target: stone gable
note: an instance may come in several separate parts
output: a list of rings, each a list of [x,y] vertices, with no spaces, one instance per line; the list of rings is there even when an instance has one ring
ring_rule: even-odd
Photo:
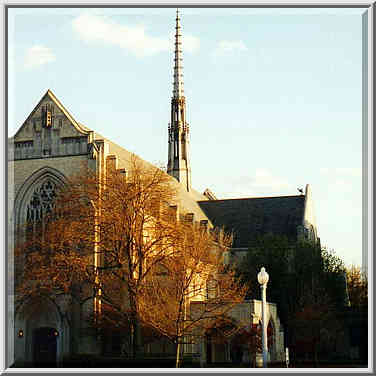
[[[10,141],[9,146],[9,159],[14,160],[33,159],[38,158],[55,157],[69,155],[78,155],[87,154],[88,150],[88,138],[91,133],[74,120],[74,119],[49,89],[25,121],[19,130]]]

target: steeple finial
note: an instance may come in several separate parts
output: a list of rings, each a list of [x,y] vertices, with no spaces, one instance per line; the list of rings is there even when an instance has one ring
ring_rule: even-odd
[[[182,62],[181,37],[181,30],[179,12],[179,8],[176,11],[176,22],[175,45],[174,73],[173,92],[173,98],[180,98],[184,96],[183,76],[182,69],[183,71]]]

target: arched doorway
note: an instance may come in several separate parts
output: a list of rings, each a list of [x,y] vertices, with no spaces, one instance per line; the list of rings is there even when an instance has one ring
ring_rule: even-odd
[[[231,346],[230,342],[233,335],[237,330],[237,326],[235,322],[230,318],[225,317],[218,320],[211,328],[206,331],[206,360],[207,364],[216,363],[226,363],[231,361]]]
[[[57,344],[57,340],[58,332],[55,328],[45,327],[41,327],[33,330],[33,336],[32,346],[33,350],[33,362],[34,366],[39,367],[56,367]]]

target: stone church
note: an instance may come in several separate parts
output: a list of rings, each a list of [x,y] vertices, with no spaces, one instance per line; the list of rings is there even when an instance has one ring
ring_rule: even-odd
[[[43,220],[43,216],[51,207],[56,191],[67,183],[76,166],[86,166],[100,176],[107,168],[128,169],[132,156],[130,152],[76,120],[50,89],[45,94],[12,138],[8,140],[9,218],[9,275],[14,279],[12,258],[14,243],[21,240],[15,229],[26,223],[33,225]],[[173,91],[171,103],[171,119],[168,128],[168,157],[167,172],[171,177],[171,182],[178,190],[177,209],[189,214],[192,221],[200,222],[210,227],[221,226],[234,234],[233,251],[240,255],[247,250],[250,240],[255,234],[272,233],[318,240],[309,185],[301,195],[273,197],[229,199],[217,199],[210,190],[200,193],[192,188],[190,157],[190,131],[187,119],[182,70],[181,34],[180,19],[177,11],[175,42]],[[65,356],[71,353],[71,341],[79,328],[70,327],[61,313],[65,309],[62,301],[60,311],[48,302],[42,302],[37,311],[25,313],[14,309],[14,283],[10,283],[9,290],[9,362],[34,362],[44,357],[59,362]],[[203,362],[230,361],[230,344],[212,345],[200,343],[190,347],[187,352],[196,354]],[[268,303],[268,322],[274,338],[269,353],[271,361],[282,360],[283,346],[283,329],[279,321],[276,305]],[[248,318],[250,325],[258,324],[261,318],[260,301],[245,301],[233,313],[234,320]],[[80,336],[76,338],[79,353],[94,353],[98,350],[95,341]]]

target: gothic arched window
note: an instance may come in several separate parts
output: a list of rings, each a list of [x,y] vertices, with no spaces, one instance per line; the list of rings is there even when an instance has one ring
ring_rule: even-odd
[[[47,218],[48,214],[51,214],[54,207],[54,201],[56,197],[56,192],[57,188],[55,183],[50,180],[45,180],[40,186],[36,187],[26,208],[26,219],[28,227],[28,235],[32,234],[36,230],[36,226],[43,226]]]

